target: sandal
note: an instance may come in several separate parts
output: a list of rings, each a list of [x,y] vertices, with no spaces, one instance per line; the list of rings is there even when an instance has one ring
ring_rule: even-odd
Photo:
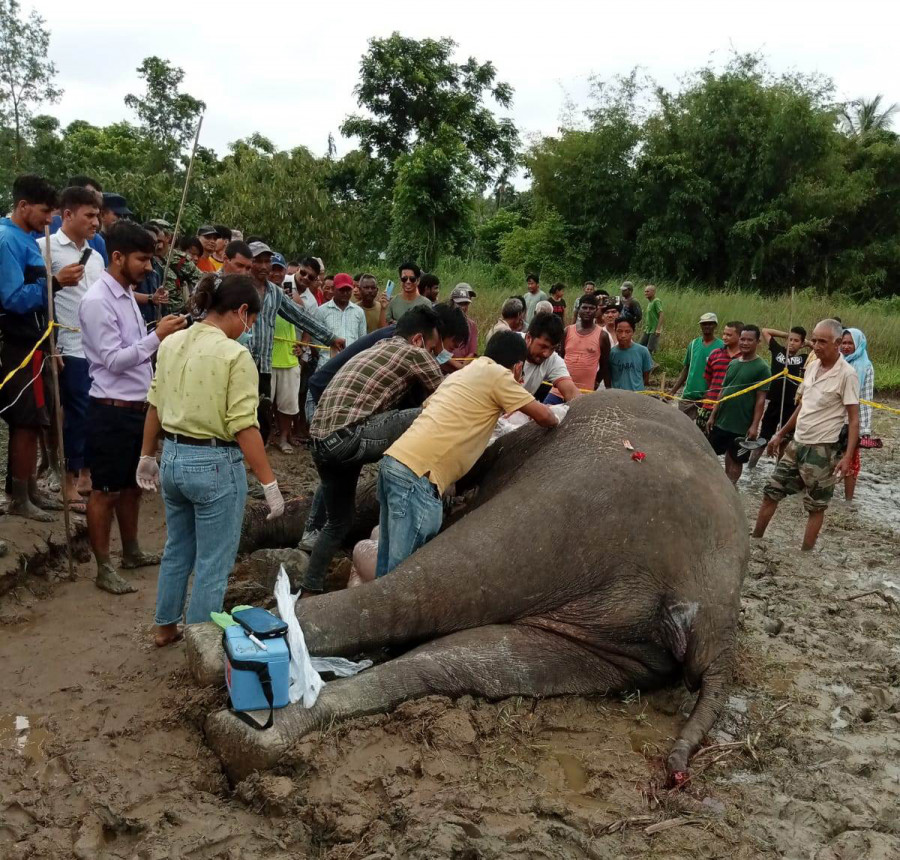
[[[69,499],[65,503],[70,513],[82,515],[86,515],[87,511],[87,505],[85,501],[81,500],[73,500]]]

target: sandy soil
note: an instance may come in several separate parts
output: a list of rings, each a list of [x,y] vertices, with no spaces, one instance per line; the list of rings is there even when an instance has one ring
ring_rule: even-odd
[[[79,565],[77,581],[65,582],[49,569],[25,575],[0,601],[5,636],[0,641],[0,856],[14,858],[386,858],[461,858],[778,857],[840,860],[900,857],[900,575],[895,562],[900,517],[900,424],[887,417],[875,425],[887,448],[865,453],[857,503],[835,502],[816,553],[798,553],[804,519],[798,499],[784,503],[765,541],[755,542],[744,592],[739,664],[726,711],[693,764],[692,779],[680,792],[663,787],[662,759],[693,698],[682,689],[616,698],[452,702],[436,697],[406,704],[392,714],[355,720],[303,739],[275,772],[229,787],[197,729],[202,715],[222,701],[220,692],[194,690],[187,682],[181,645],[158,652],[147,643],[154,601],[155,569],[133,575],[140,593],[115,599],[93,588],[90,565]],[[276,457],[277,469],[297,491],[308,485],[311,474],[306,456]],[[751,518],[770,464],[765,461],[739,485]],[[147,545],[161,547],[165,533],[158,502],[146,506]],[[14,543],[22,523],[2,517],[0,537]]]

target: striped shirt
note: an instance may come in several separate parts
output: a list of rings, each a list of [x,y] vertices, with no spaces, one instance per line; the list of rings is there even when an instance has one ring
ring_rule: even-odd
[[[379,342],[350,360],[338,371],[321,396],[310,428],[311,437],[324,439],[333,433],[359,423],[396,405],[414,383],[420,383],[427,394],[431,394],[443,380],[443,375],[434,356],[426,349],[414,346],[401,337],[397,336]]]
[[[342,310],[332,299],[319,307],[316,315],[318,320],[329,327],[337,337],[345,339],[347,346],[367,333],[366,315],[362,309],[351,302]]]
[[[729,365],[740,353],[730,356],[727,347],[724,346],[711,352],[707,360],[704,376],[707,384],[705,399],[717,400],[720,394]]]
[[[267,282],[262,308],[251,330],[248,347],[260,374],[271,374],[271,360],[274,341],[275,317],[280,316],[317,340],[327,345],[331,344],[335,336],[327,325],[308,313],[286,295],[282,289],[271,282]]]

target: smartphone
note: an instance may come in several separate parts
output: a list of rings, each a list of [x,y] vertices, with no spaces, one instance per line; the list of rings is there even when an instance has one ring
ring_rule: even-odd
[[[86,247],[83,252],[79,260],[78,265],[84,267],[91,254],[91,247]]]
[[[385,295],[390,299],[392,295],[394,288],[394,283],[392,280],[388,280],[386,286],[385,291]]]
[[[276,616],[262,608],[252,607],[233,612],[232,616],[248,633],[252,633],[261,639],[270,638],[284,634],[287,629],[286,623]]]

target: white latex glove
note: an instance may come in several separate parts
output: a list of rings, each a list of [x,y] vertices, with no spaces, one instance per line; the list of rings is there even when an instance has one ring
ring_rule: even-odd
[[[285,503],[276,480],[269,484],[262,485],[266,502],[270,510],[270,512],[266,519],[271,520],[279,517],[284,513]]]
[[[143,490],[156,492],[159,486],[159,480],[160,470],[155,456],[141,455],[136,473],[136,481],[139,487]]]

